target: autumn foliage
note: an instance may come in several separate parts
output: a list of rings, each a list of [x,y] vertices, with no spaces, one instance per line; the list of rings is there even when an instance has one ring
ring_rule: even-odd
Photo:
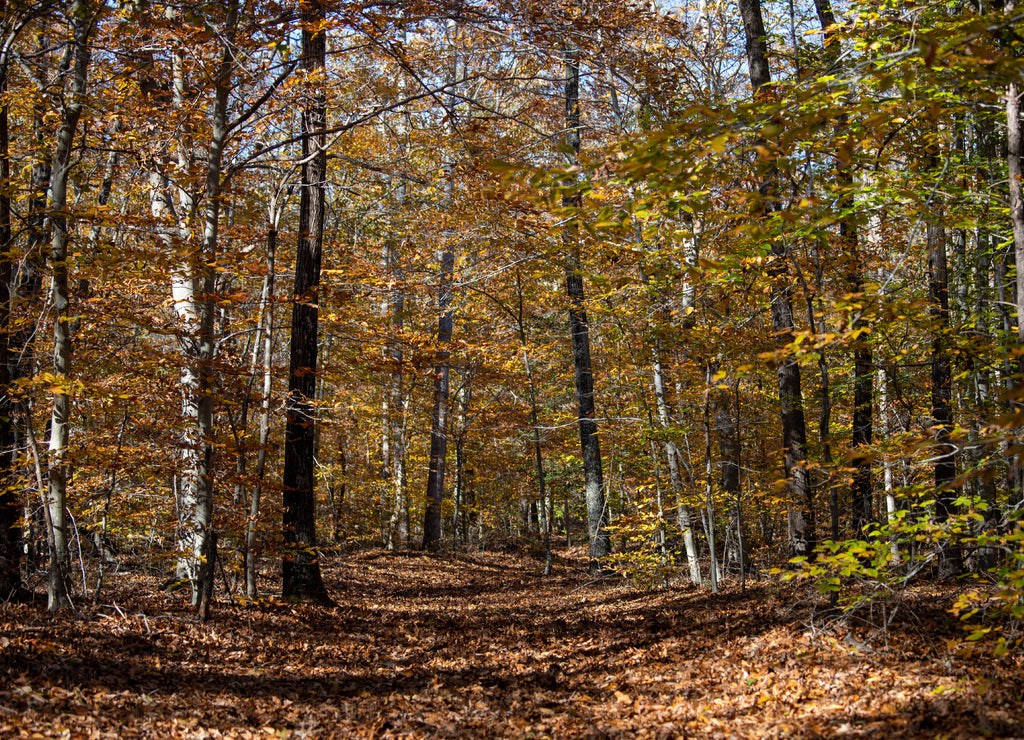
[[[1024,204],[1019,100],[1022,50],[1016,5],[739,3],[551,2],[494,1],[131,3],[0,1],[0,586],[7,693],[24,710],[65,717],[70,733],[117,732],[120,683],[108,677],[86,698],[79,668],[118,644],[138,646],[137,672],[184,679],[205,664],[219,667],[210,689],[232,693],[227,673],[258,660],[303,677],[237,679],[269,698],[254,702],[244,727],[316,731],[316,691],[345,699],[351,728],[377,733],[481,732],[495,721],[505,734],[607,732],[745,734],[925,733],[932,727],[1014,734],[1013,691],[1024,582],[1023,550]],[[227,732],[231,718],[205,704],[195,722],[166,694],[165,726],[125,720],[134,733]],[[468,593],[480,586],[493,601],[487,618],[508,632],[492,647]],[[853,666],[862,659],[885,693],[852,696]],[[493,553],[511,549],[539,557],[546,582]],[[81,641],[94,653],[60,657],[48,684],[48,645]],[[558,552],[587,546],[592,582],[578,578]],[[310,728],[286,723],[288,692],[310,712]],[[910,656],[916,650],[949,664],[952,684]],[[75,701],[111,713],[108,725],[88,725]],[[50,611],[78,611],[78,617],[42,617],[30,607],[46,591]],[[183,592],[210,627],[184,624]],[[447,652],[444,634],[465,629],[473,638]],[[258,656],[238,646],[247,628],[262,641]],[[428,656],[412,631],[421,622],[437,650]],[[446,598],[458,599],[458,617],[434,614]],[[777,700],[799,709],[787,731]],[[335,612],[274,601],[276,593]],[[317,638],[288,634],[304,619]],[[58,632],[33,643],[36,622]],[[701,665],[696,644],[718,651]]]

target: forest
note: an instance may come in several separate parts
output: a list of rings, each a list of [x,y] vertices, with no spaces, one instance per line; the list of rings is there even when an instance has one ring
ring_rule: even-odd
[[[1020,624],[1024,614],[1024,184],[1021,124],[1024,11],[1004,1],[621,0],[0,0],[0,696],[0,729],[11,736],[176,737],[500,735],[821,737],[834,735],[1017,736],[1024,717]],[[318,718],[325,696],[343,697],[349,714]],[[186,699],[181,686],[209,674],[206,697]],[[166,725],[144,723],[155,693]]]

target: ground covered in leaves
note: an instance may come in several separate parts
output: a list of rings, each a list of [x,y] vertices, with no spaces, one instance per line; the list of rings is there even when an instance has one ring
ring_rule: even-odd
[[[211,623],[197,625],[184,598],[158,593],[158,579],[127,573],[116,576],[97,606],[80,607],[77,614],[51,616],[39,605],[0,606],[0,737],[149,738],[492,737],[1024,737],[1024,660],[952,654],[947,644],[961,632],[943,593],[926,587],[906,595],[888,629],[880,630],[881,613],[839,623],[806,588],[754,581],[743,594],[733,585],[717,594],[685,586],[646,591],[615,577],[593,581],[577,561],[560,560],[554,576],[541,579],[537,561],[505,554],[423,555],[374,551],[340,556],[325,563],[327,583],[340,606],[329,608],[274,602],[243,605],[217,602]]]

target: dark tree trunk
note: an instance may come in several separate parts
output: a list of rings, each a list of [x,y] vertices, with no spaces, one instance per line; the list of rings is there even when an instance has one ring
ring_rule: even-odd
[[[14,410],[10,395],[7,391],[10,381],[10,286],[12,275],[10,253],[12,236],[10,198],[8,187],[10,172],[8,105],[6,96],[8,63],[6,50],[0,50],[0,124],[0,602],[22,595],[21,564],[22,555],[20,522],[21,514],[21,501],[14,483],[16,477],[14,467]],[[0,0],[0,12],[7,4]]]
[[[852,487],[853,515],[852,521],[855,537],[872,519],[872,478],[870,449],[873,439],[873,359],[871,346],[865,338],[859,336],[854,345],[854,394],[852,424],[852,456],[851,463],[854,469]],[[849,282],[854,293],[861,293],[864,289],[858,262],[859,256],[856,247],[856,234],[845,219],[841,226],[841,238],[853,249]],[[856,329],[860,323],[858,319],[850,327]]]
[[[936,519],[940,524],[946,522],[954,512],[954,501],[957,496],[955,446],[949,441],[953,428],[953,416],[951,402],[952,368],[949,347],[949,335],[948,278],[945,231],[941,224],[931,222],[927,225],[928,275],[930,305],[929,312],[932,323],[931,381],[932,431],[935,441],[934,477],[936,496]],[[940,577],[953,577],[962,573],[962,557],[956,542],[948,541],[942,544],[940,563]]]
[[[579,430],[583,462],[591,571],[599,570],[602,559],[611,553],[610,538],[606,528],[607,520],[603,487],[603,477],[599,438],[596,421],[588,321],[585,309],[585,300],[578,233],[574,226],[568,224],[564,227],[563,236],[567,252],[566,275],[566,290],[569,301],[569,319],[577,397]],[[570,48],[565,55],[566,80],[565,87],[566,141],[576,159],[580,151],[579,52]],[[579,196],[565,196],[563,206],[567,208],[578,208],[581,204]]]
[[[771,84],[771,75],[768,54],[767,39],[760,0],[739,0],[739,8],[743,22],[745,39],[745,47],[749,76],[755,97],[765,88]]]
[[[812,491],[809,473],[806,467],[806,429],[803,408],[800,367],[793,355],[785,355],[777,367],[783,442],[784,468],[789,494],[789,548],[791,556],[812,557],[815,544],[815,523]],[[787,247],[781,239],[775,239],[771,246],[772,261],[769,270],[771,285],[771,311],[773,328],[780,348],[789,345],[793,339],[794,323]],[[766,34],[759,0],[739,0],[745,35],[748,68],[755,99],[764,96],[771,81]],[[761,189],[764,200],[759,216],[775,208],[777,170],[772,166],[765,175]]]
[[[317,411],[314,407],[317,365],[319,288],[324,221],[326,165],[326,98],[322,80],[312,84],[302,106],[302,178],[293,306],[283,486],[283,529],[288,549],[282,567],[284,597],[325,603],[330,601],[322,580],[316,548],[315,444]],[[307,75],[323,75],[326,61],[326,35],[323,29],[325,10],[319,0],[302,4],[302,67]]]
[[[722,390],[715,393],[714,411],[716,435],[718,439],[720,454],[721,474],[720,478],[722,490],[733,497],[739,493],[740,487],[739,446],[737,436],[738,426],[734,423],[733,414],[739,410],[732,408],[732,397],[728,391]]]
[[[437,358],[434,369],[434,389],[429,466],[423,532],[423,549],[437,550],[442,536],[442,510],[448,439],[450,352],[453,324],[451,305],[455,256],[451,245],[455,239],[448,238],[440,258],[438,296]],[[456,99],[450,89],[444,96],[444,105],[450,128],[454,135]],[[454,202],[454,154],[451,161],[445,164],[447,197],[449,205]],[[449,19],[446,29],[453,52],[455,48],[455,22]],[[450,82],[454,84],[457,74],[457,62],[453,62],[450,74]]]
[[[852,495],[852,523],[855,536],[872,518],[872,486],[869,448],[873,441],[872,418],[873,390],[872,347],[867,339],[859,338],[854,343],[854,396],[852,422],[853,472]],[[851,292],[856,295],[863,293],[863,277],[856,226],[849,215],[853,205],[853,179],[848,159],[838,155],[835,159],[838,183],[841,190],[838,203],[840,215],[840,243],[844,257],[849,260],[848,279]],[[826,72],[833,72],[840,59],[840,42],[835,30],[835,19],[830,0],[815,0],[815,6],[824,36],[825,58],[828,65]],[[847,117],[841,114],[837,121],[837,131],[842,132],[847,124]],[[857,329],[863,322],[858,317],[850,328]],[[833,539],[838,535],[837,522],[833,522]]]

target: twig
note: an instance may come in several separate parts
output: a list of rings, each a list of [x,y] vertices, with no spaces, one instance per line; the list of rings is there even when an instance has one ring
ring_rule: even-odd
[[[82,584],[83,594],[87,594],[88,590],[87,577],[85,567],[79,530],[73,515],[69,509],[65,506],[65,510],[71,523],[77,545],[78,554],[82,578]]]
[[[567,596],[573,594],[590,586],[612,577],[613,573],[605,576],[600,576],[597,578],[587,582],[569,592],[568,592]]]

